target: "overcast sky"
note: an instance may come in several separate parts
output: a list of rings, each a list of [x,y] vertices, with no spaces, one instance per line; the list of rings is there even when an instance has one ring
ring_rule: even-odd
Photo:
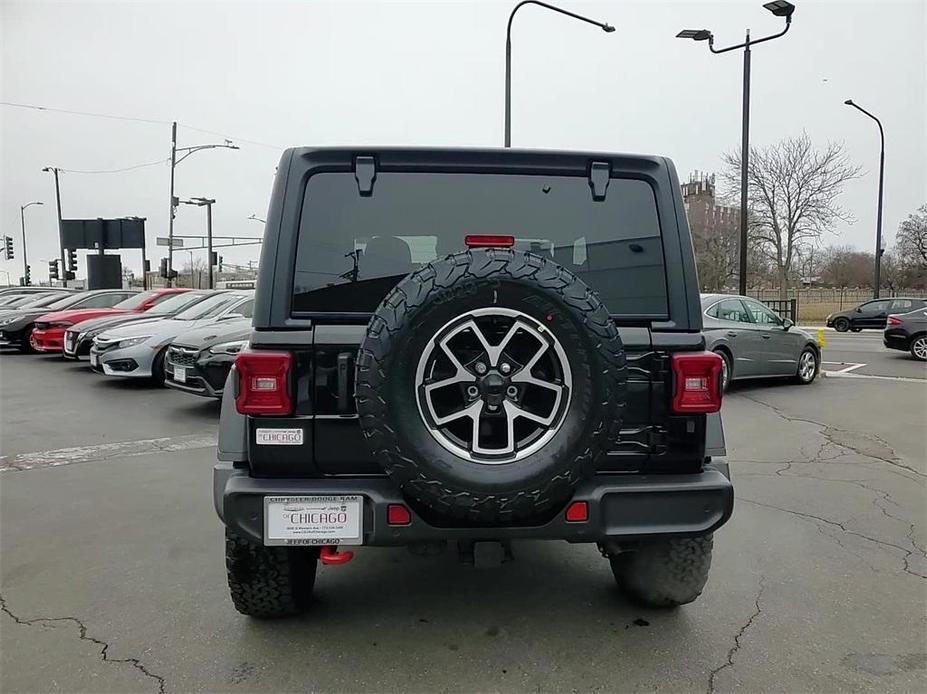
[[[169,156],[171,119],[180,122],[179,147],[233,139],[242,149],[198,152],[177,168],[177,195],[215,197],[215,234],[259,236],[262,226],[246,217],[265,214],[275,167],[283,147],[302,145],[373,144],[498,147],[502,143],[505,22],[515,0],[452,2],[51,2],[2,2],[2,101],[160,121],[151,124],[0,106],[1,226],[16,241],[17,259],[0,265],[15,280],[21,273],[20,205],[38,199],[46,204],[26,210],[29,259],[35,280],[47,277],[47,260],[57,256],[53,179],[41,170],[46,164],[74,170],[109,170],[163,160]],[[748,26],[756,37],[779,30],[783,21],[763,10],[761,0],[647,2],[562,0],[561,6],[616,25],[612,35],[534,6],[520,9],[513,31],[513,146],[664,154],[674,159],[682,179],[694,171],[716,171],[720,153],[738,146],[740,138],[741,52],[711,56],[706,45],[672,38],[681,27],[712,28],[719,46],[741,41]],[[882,118],[887,138],[884,228],[889,244],[900,221],[927,200],[927,115],[925,107],[925,1],[797,1],[793,27],[784,38],[756,47],[753,54],[752,141],[757,146],[806,131],[815,143],[844,142],[852,159],[864,167],[865,176],[847,186],[842,202],[858,219],[824,241],[873,248],[879,147],[876,124],[842,103],[850,97]],[[169,167],[163,163],[117,174],[61,174],[63,216],[86,218],[138,215],[146,218],[153,267],[164,249],[154,249],[154,237],[167,235]],[[205,211],[181,206],[176,221],[176,233],[205,233]],[[256,250],[223,251],[226,262],[242,262],[257,255]],[[126,250],[123,263],[139,270],[139,253]],[[189,262],[185,252],[174,264]]]

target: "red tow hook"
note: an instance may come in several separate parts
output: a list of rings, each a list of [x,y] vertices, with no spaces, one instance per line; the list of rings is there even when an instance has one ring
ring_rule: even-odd
[[[339,552],[337,545],[322,546],[320,553],[320,560],[325,565],[342,565],[351,561],[355,554],[351,551]]]

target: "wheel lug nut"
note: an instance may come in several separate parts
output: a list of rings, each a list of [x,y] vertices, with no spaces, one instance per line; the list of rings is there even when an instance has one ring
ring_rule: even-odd
[[[468,397],[472,398],[476,398],[479,394],[478,388],[474,385],[470,385],[467,389],[467,393]]]
[[[499,368],[502,374],[507,374],[511,372],[511,365],[505,362],[504,362],[500,364]]]
[[[482,375],[486,374],[487,370],[487,366],[481,362],[477,362],[474,367],[477,374]]]
[[[506,389],[507,397],[515,399],[518,395],[518,390],[516,386],[511,385]]]

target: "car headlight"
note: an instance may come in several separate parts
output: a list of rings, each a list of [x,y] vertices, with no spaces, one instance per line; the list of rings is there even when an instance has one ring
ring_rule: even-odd
[[[121,349],[137,345],[142,343],[150,339],[151,335],[146,335],[144,336],[139,336],[125,339],[118,342],[116,346],[117,349]]]
[[[241,340],[237,341],[232,341],[218,344],[213,346],[208,349],[208,352],[212,354],[224,354],[233,355],[239,352],[248,344],[248,340]]]
[[[4,326],[13,323],[16,319],[16,317],[11,317],[13,318],[0,319],[0,326]]]

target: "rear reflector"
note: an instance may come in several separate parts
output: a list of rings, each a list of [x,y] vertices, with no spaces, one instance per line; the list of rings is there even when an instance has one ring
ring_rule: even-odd
[[[721,407],[721,395],[720,378],[722,367],[722,358],[713,352],[700,352],[698,353],[681,353],[672,355],[672,368],[674,376],[674,392],[672,402],[672,411],[681,414],[704,414],[718,412]]]
[[[887,320],[887,325],[892,326],[897,326],[902,324],[903,322],[902,320],[893,316],[889,316]]]
[[[513,247],[515,242],[514,236],[500,235],[465,235],[465,245],[469,248],[486,248],[490,247],[509,248]]]
[[[401,504],[389,504],[387,508],[387,519],[388,525],[395,526],[411,525],[411,514],[408,508]]]
[[[588,503],[585,501],[577,501],[570,504],[565,513],[565,518],[567,522],[584,522],[588,521]]]
[[[287,352],[243,350],[236,358],[235,365],[239,380],[236,408],[240,414],[253,415],[288,415],[292,413],[293,405],[289,390],[289,374],[292,368],[293,358],[291,353]]]

